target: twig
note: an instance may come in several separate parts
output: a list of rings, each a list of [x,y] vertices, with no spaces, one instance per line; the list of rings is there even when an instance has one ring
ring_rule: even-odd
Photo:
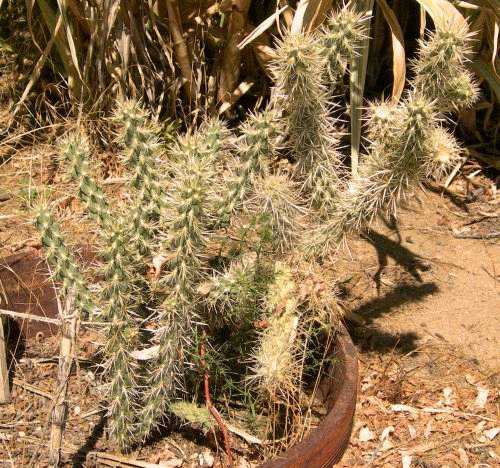
[[[453,237],[460,239],[491,239],[500,237],[500,231],[496,231],[489,233],[485,234],[481,234],[477,233],[477,234],[472,233],[468,234],[464,232],[456,231],[458,230],[453,230],[452,233]]]
[[[19,318],[36,321],[53,324],[60,325],[61,323],[60,319],[45,317],[32,314],[23,313],[4,309],[0,309],[0,315],[5,315],[13,317]]]
[[[53,395],[38,388],[19,379],[15,378],[13,380],[13,384],[26,390],[30,392],[51,400],[53,399]]]
[[[452,172],[451,172],[444,185],[444,188],[448,189],[448,188],[460,170],[468,159],[468,155],[467,157],[463,158],[457,163]]]
[[[60,456],[64,427],[66,422],[68,405],[66,400],[68,384],[69,379],[73,362],[73,357],[75,353],[76,339],[79,327],[79,315],[74,305],[74,294],[70,293],[67,297],[64,310],[60,309],[60,313],[62,321],[62,333],[60,345],[60,351],[58,375],[58,388],[53,400],[53,408],[51,414],[51,429],[49,449],[49,466],[57,468],[60,462]]]
[[[0,315],[5,315],[13,317],[18,318],[48,323],[60,326],[62,322],[60,319],[41,316],[8,310],[4,309],[0,309]],[[104,327],[110,325],[106,322],[90,321],[81,321],[80,324],[87,326],[94,326],[98,327],[100,326]],[[67,317],[68,319],[73,317]]]
[[[99,461],[99,463],[106,466],[119,467],[129,467],[152,468],[161,468],[165,466],[146,462],[138,460],[131,459],[124,457],[101,452],[90,452],[87,457],[90,458],[94,458]]]
[[[85,413],[81,414],[80,419],[85,419],[97,414],[104,412],[106,412],[106,409],[104,408],[99,408],[97,409],[91,410]]]
[[[229,466],[233,466],[233,459],[231,447],[231,437],[223,420],[216,408],[212,404],[209,387],[209,379],[208,368],[205,359],[205,332],[200,345],[199,355],[200,353],[200,361],[204,371],[204,392],[206,405],[212,415],[216,421],[220,429],[223,436],[224,444]]]
[[[6,345],[3,328],[3,321],[0,315],[0,404],[2,404],[10,402],[10,394],[8,372],[6,353]]]

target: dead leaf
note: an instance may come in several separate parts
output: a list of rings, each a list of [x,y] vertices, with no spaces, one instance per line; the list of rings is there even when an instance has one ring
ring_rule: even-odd
[[[384,429],[381,434],[380,439],[380,441],[383,441],[387,439],[391,433],[395,431],[395,429],[393,426],[389,426],[385,428]]]
[[[154,345],[154,346],[140,350],[135,350],[130,353],[131,356],[135,359],[141,361],[149,360],[154,358],[158,356],[159,352],[159,345]]]
[[[443,389],[443,395],[444,399],[443,401],[444,405],[449,406],[453,405],[453,401],[454,399],[453,394],[453,390],[451,387],[447,387]]]
[[[461,23],[465,23],[466,21],[462,14],[447,0],[417,0],[432,18],[436,26],[444,30],[449,29],[450,24]]]
[[[484,433],[489,440],[493,440],[498,434],[500,431],[500,427],[495,427],[488,430],[484,431]]]
[[[363,426],[360,430],[359,432],[358,439],[360,442],[366,442],[374,439],[375,435],[367,426]]]
[[[417,432],[415,428],[412,425],[408,424],[408,430],[410,437],[412,440],[416,438]]]
[[[432,432],[432,422],[433,421],[429,420],[424,431],[424,436],[425,438],[429,438]]]
[[[390,409],[394,412],[408,412],[414,414],[418,414],[419,411],[415,408],[407,405],[397,404],[393,404],[395,405],[391,405]]]
[[[402,457],[402,468],[409,468],[411,467],[412,457],[411,455],[405,454],[403,452]]]
[[[468,456],[464,449],[460,447],[458,450],[460,459],[464,466],[468,466],[470,461]]]
[[[393,77],[392,98],[393,102],[398,102],[404,89],[406,77],[406,59],[404,43],[404,36],[398,20],[394,12],[385,0],[377,0],[377,3],[381,9],[384,17],[390,28],[391,32],[393,56]]]
[[[485,407],[488,397],[489,393],[489,389],[480,387],[478,385],[477,389],[478,393],[474,404],[476,407],[481,408],[481,409]]]

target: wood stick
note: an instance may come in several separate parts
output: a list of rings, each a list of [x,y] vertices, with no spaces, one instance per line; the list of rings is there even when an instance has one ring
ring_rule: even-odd
[[[53,399],[53,395],[40,389],[39,388],[21,380],[16,378],[13,379],[13,384],[26,390],[30,392],[51,400]]]
[[[60,309],[60,314],[62,322],[62,334],[60,344],[60,351],[58,375],[58,388],[53,400],[53,406],[51,414],[51,429],[49,447],[49,466],[56,468],[60,465],[60,456],[64,427],[66,422],[68,405],[66,400],[68,384],[75,352],[76,342],[79,326],[79,315],[77,310],[74,306],[74,294],[70,293],[66,299],[64,310]]]
[[[59,326],[62,324],[61,320],[57,318],[53,318],[35,315],[36,314],[31,314],[14,311],[4,309],[0,309],[0,315],[5,315],[17,318],[42,322],[52,324]],[[104,326],[108,326],[107,322],[87,321],[81,321],[80,324],[87,326],[97,326],[95,327]]]
[[[166,465],[160,465],[132,459],[121,456],[106,453],[102,452],[91,452],[87,455],[87,459],[93,458],[101,464],[106,466],[119,467],[129,467],[152,468],[160,468]],[[179,460],[179,467],[182,462],[182,460]]]
[[[10,316],[15,318],[19,318],[47,323],[58,325],[61,325],[61,320],[56,318],[52,318],[40,316],[37,315],[18,312],[4,309],[0,309],[0,315],[5,315]]]
[[[9,382],[7,362],[6,355],[6,345],[4,332],[3,327],[3,321],[1,316],[0,319],[0,404],[4,404],[10,402],[10,395]]]

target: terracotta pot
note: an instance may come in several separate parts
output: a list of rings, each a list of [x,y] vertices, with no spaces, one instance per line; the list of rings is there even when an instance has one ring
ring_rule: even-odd
[[[49,318],[58,318],[58,309],[55,291],[49,277],[47,265],[44,259],[35,253],[31,252],[23,252],[18,254],[0,259],[0,283],[2,287],[0,299],[0,308],[18,312],[36,315]],[[21,333],[24,337],[34,337],[38,332],[48,336],[58,333],[58,325],[31,320],[17,318],[10,320],[15,320],[20,329]]]
[[[299,443],[284,452],[276,458],[262,465],[261,468],[303,468],[329,467],[340,461],[350,439],[356,403],[358,379],[358,364],[356,350],[346,329],[342,325],[334,351],[337,359],[332,373],[320,383],[328,413],[324,420]],[[32,253],[23,253],[0,260],[0,279],[8,304],[0,303],[1,308],[53,318],[57,317],[57,304],[54,289],[48,277],[47,267],[43,259]],[[57,333],[57,326],[34,321],[16,319],[25,337],[33,336],[37,333],[53,334]]]
[[[278,457],[263,464],[260,468],[308,468],[331,467],[340,461],[348,445],[352,429],[357,397],[358,375],[358,366],[357,353],[353,343],[346,329],[342,326],[336,345],[335,353],[337,358],[333,375],[326,378],[321,384],[326,393],[325,402],[328,409],[328,414],[318,427],[314,429],[299,443],[284,452]]]

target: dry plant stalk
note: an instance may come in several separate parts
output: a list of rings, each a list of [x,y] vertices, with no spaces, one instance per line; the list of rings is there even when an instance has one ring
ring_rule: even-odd
[[[58,387],[53,400],[50,420],[51,422],[51,427],[49,447],[49,466],[57,468],[60,464],[60,454],[64,429],[66,422],[68,409],[67,394],[68,384],[74,357],[77,336],[80,322],[79,315],[74,305],[74,294],[70,291],[66,298],[64,309],[60,308],[60,317],[62,322],[59,360],[58,369]]]
[[[3,320],[0,315],[0,404],[4,404],[10,402],[10,394],[8,372],[7,362],[6,355],[6,345],[4,332],[3,325]]]

